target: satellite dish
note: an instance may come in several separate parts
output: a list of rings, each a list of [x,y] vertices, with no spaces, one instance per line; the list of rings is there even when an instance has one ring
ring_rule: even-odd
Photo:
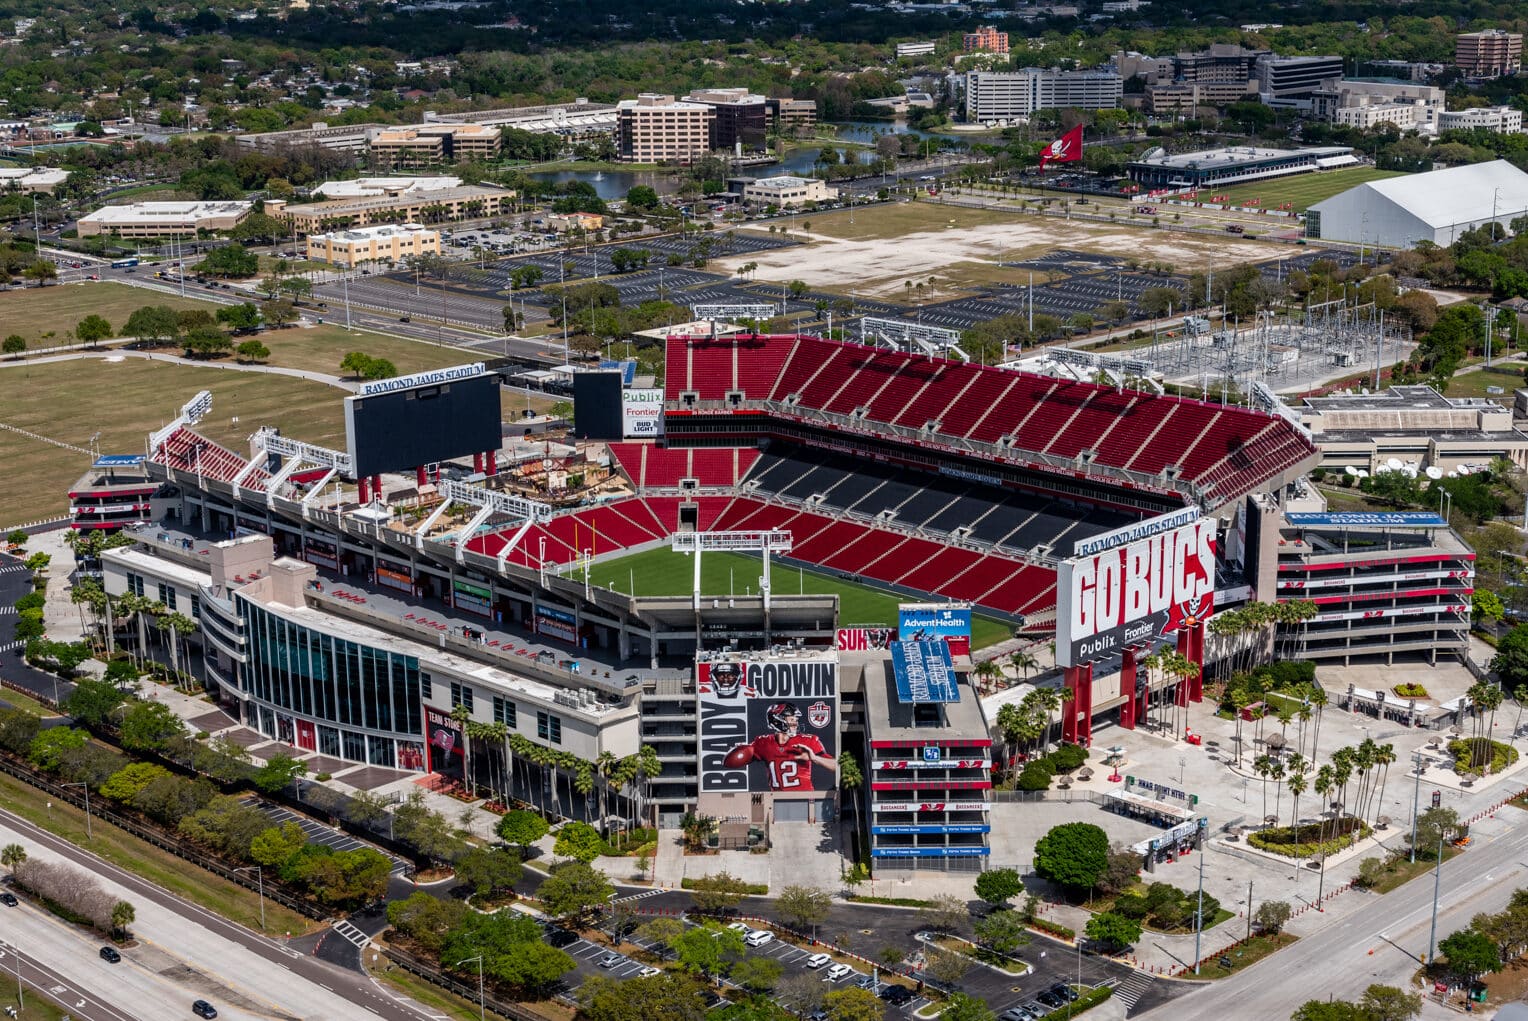
[[[1457,469],[1458,476],[1467,476],[1471,473],[1472,469],[1469,465],[1465,465],[1461,464]]]
[[[1403,467],[1402,471],[1405,476],[1412,479],[1416,478],[1418,473],[1416,467],[1412,465],[1407,465]]]
[[[1360,469],[1357,474],[1357,477],[1361,479],[1370,477],[1370,472]]]
[[[1400,459],[1392,457],[1386,461],[1386,465],[1390,471],[1398,471],[1403,468],[1403,464]]]
[[[1357,477],[1359,476],[1359,469],[1352,465],[1344,466],[1344,474],[1347,475]]]
[[[1425,469],[1425,473],[1428,478],[1433,480],[1437,480],[1443,478],[1443,473],[1441,469],[1436,466],[1430,466]]]
[[[1447,473],[1447,478],[1458,478],[1458,472],[1452,470]]]

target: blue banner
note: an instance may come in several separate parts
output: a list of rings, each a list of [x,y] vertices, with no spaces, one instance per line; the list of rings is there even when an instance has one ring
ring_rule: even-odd
[[[987,847],[894,847],[890,848],[873,848],[871,853],[875,857],[965,857],[990,856],[991,850]]]
[[[948,607],[925,604],[909,605],[905,604],[899,607],[898,637],[903,640],[924,640],[936,638],[954,638],[969,639],[972,625],[972,614],[969,607]]]
[[[960,702],[960,693],[949,646],[943,641],[899,641],[891,643],[892,664],[898,699],[901,704]],[[940,764],[936,758],[929,765]]]
[[[145,461],[145,456],[141,454],[124,454],[120,455],[102,455],[95,460],[93,467],[98,468],[129,467],[141,465]]]
[[[907,835],[969,833],[988,833],[992,830],[989,824],[949,824],[947,825],[882,825],[872,826],[872,833],[880,835]]]
[[[1445,527],[1447,523],[1440,515],[1430,512],[1346,512],[1330,513],[1290,512],[1286,516],[1291,525],[1313,527]]]

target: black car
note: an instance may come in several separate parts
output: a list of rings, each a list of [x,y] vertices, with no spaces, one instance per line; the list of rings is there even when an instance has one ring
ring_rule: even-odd
[[[18,900],[14,894],[7,891],[0,894],[0,902],[9,907],[14,907],[18,906]]]
[[[1052,990],[1045,990],[1038,994],[1037,999],[1048,1008],[1055,1009],[1065,1004],[1066,1000]]]
[[[216,1010],[209,1002],[199,999],[192,1003],[192,1012],[199,1017],[205,1019],[215,1019],[218,1015]]]
[[[889,984],[880,992],[880,998],[892,1006],[901,1006],[914,999],[914,994],[907,987],[895,984]]]
[[[568,946],[578,941],[579,937],[575,933],[562,929],[552,929],[546,937],[546,943],[555,948],[560,948]]]
[[[1061,983],[1057,983],[1050,988],[1050,992],[1060,997],[1066,1002],[1071,1002],[1075,1001],[1079,998],[1079,994],[1067,984]]]
[[[101,946],[99,953],[100,957],[109,963],[119,963],[121,959],[121,955],[114,947],[108,946]]]

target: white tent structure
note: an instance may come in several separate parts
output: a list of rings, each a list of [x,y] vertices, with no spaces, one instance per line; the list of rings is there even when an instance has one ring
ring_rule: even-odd
[[[1505,160],[1489,162],[1367,182],[1311,206],[1306,213],[1307,236],[1396,249],[1410,248],[1424,239],[1446,247],[1461,234],[1493,220],[1507,227],[1511,220],[1528,215],[1528,175]]]

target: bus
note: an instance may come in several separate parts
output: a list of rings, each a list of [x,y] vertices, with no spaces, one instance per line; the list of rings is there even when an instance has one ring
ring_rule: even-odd
[[[110,263],[112,268],[129,268],[138,266],[140,260],[135,257],[116,260]]]

